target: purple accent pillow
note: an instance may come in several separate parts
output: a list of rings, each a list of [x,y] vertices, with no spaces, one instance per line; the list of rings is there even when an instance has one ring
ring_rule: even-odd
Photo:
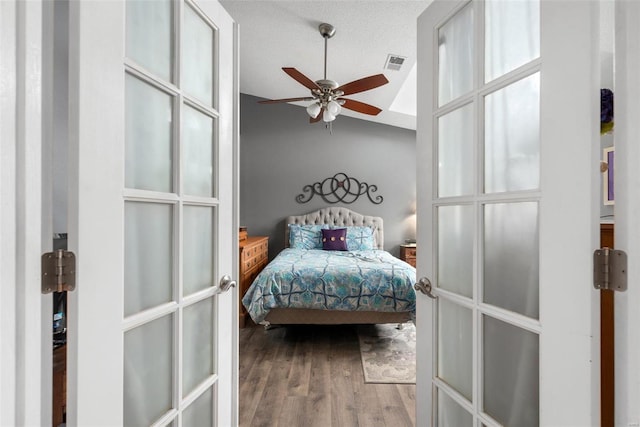
[[[324,250],[341,251],[346,251],[347,249],[346,235],[347,231],[344,227],[340,229],[322,229],[322,242]]]

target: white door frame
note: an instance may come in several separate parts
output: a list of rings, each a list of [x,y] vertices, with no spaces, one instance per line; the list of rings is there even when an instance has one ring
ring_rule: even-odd
[[[640,211],[640,172],[638,165],[640,158],[640,62],[640,3],[636,1],[615,0],[615,83],[614,142],[616,155],[615,168],[615,248],[623,250],[628,254],[628,291],[615,294],[615,424],[622,426],[640,425],[640,370],[638,361],[640,360],[640,333],[638,329],[640,322],[640,230],[638,215]]]
[[[50,228],[43,225],[41,202],[42,198],[42,117],[43,6],[41,1],[23,1],[9,0],[0,2],[0,236],[0,271],[2,275],[0,297],[2,302],[0,336],[0,425],[46,425],[51,423],[51,375],[52,357],[42,357],[52,354],[51,317],[51,296],[43,296],[40,291],[40,256],[44,248],[51,248],[51,243],[47,244]]]

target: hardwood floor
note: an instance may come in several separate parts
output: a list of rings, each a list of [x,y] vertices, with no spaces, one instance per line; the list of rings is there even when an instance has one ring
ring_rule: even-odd
[[[270,427],[281,426],[285,427],[312,426],[376,427],[380,426],[401,427],[415,426],[415,385],[397,384],[365,384],[361,365],[358,340],[355,326],[328,326],[303,325],[275,328],[267,331],[261,326],[252,326],[240,330],[240,360],[239,364],[240,402],[240,427]]]

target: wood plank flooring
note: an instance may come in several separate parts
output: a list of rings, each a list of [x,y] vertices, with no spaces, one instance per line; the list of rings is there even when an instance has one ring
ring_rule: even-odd
[[[355,326],[349,325],[333,326],[301,325],[275,328],[266,331],[262,326],[250,326],[240,330],[239,392],[240,396],[239,423],[241,427],[315,427],[386,427],[407,427],[415,425],[415,385],[397,384],[365,384],[361,365],[358,340]]]

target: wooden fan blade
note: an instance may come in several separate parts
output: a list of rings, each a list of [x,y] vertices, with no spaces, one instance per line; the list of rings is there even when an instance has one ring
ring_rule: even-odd
[[[340,98],[346,102],[342,106],[342,107],[365,114],[372,115],[378,115],[382,111],[380,108],[361,102],[349,99]]]
[[[354,81],[345,84],[337,88],[336,91],[344,91],[343,95],[348,95],[357,93],[369,90],[383,85],[388,83],[387,78],[382,74],[377,74]]]
[[[315,123],[320,122],[323,116],[324,109],[323,107],[319,113],[316,118],[310,117],[309,123]]]
[[[292,67],[283,67],[282,70],[295,80],[301,84],[309,89],[321,89],[318,84],[313,81],[296,69]]]
[[[274,100],[266,100],[258,101],[258,103],[265,104],[284,103],[288,102],[303,101],[308,101],[316,99],[312,97],[299,97],[297,98],[276,99]]]

